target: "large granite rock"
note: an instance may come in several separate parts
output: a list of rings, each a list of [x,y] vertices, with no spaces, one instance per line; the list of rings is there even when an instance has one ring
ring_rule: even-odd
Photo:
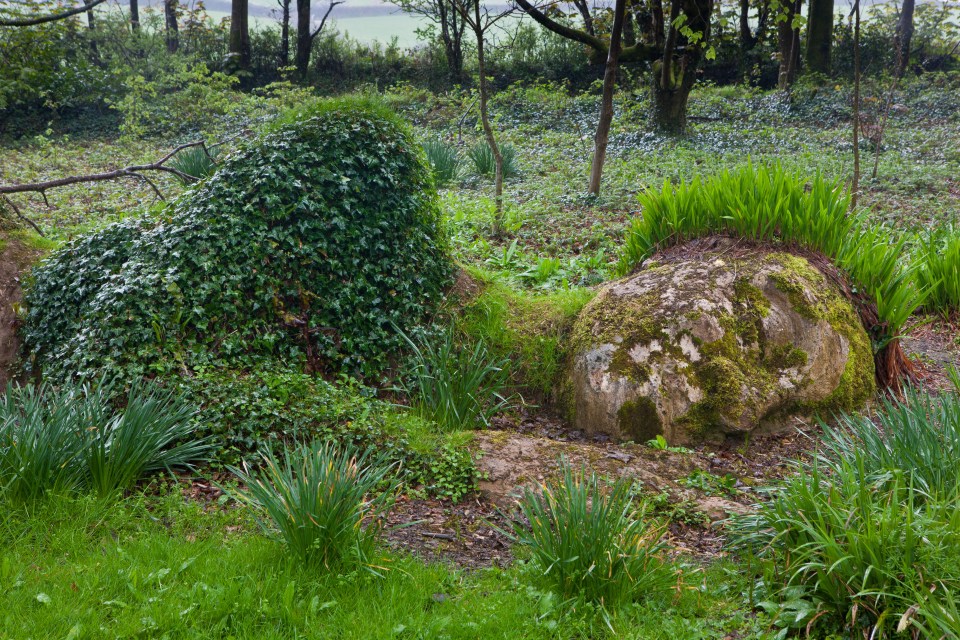
[[[792,254],[754,249],[722,250],[651,265],[636,273],[606,286],[582,312],[573,331],[571,376],[575,427],[592,434],[605,433],[618,440],[645,441],[661,433],[671,444],[692,443],[786,425],[792,416],[860,408],[874,393],[874,369],[871,344],[854,309],[835,285],[805,259]]]

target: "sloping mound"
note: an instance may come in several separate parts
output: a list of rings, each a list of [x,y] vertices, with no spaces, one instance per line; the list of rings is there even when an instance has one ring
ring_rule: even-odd
[[[304,363],[307,369],[375,374],[399,341],[393,327],[410,328],[437,304],[452,274],[434,190],[422,153],[406,126],[393,113],[370,101],[322,101],[285,115],[223,163],[214,176],[194,187],[157,216],[126,221],[72,242],[36,269],[27,300],[29,310],[24,333],[25,347],[34,366],[55,377],[95,375],[104,370],[129,375],[156,373],[226,361],[244,366],[264,357]]]

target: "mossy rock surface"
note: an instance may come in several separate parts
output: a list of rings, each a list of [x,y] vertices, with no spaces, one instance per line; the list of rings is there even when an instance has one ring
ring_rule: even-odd
[[[645,441],[661,433],[673,444],[698,442],[789,425],[793,417],[860,408],[875,392],[871,343],[853,307],[836,286],[805,258],[783,252],[739,248],[729,252],[723,244],[715,251],[651,266],[607,286],[581,312],[572,336],[570,376],[574,394],[572,410],[576,427],[592,434],[605,433],[618,440]]]

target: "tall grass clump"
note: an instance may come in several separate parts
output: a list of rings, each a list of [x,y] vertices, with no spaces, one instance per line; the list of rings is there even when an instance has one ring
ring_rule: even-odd
[[[496,169],[495,157],[487,142],[480,141],[468,150],[467,154],[472,163],[475,174],[483,176],[494,176]],[[503,161],[503,176],[506,180],[519,174],[519,168],[517,164],[516,148],[509,144],[504,144],[499,147]]]
[[[440,140],[429,140],[423,146],[429,163],[431,167],[436,185],[441,187],[456,181],[462,170],[462,163],[461,158],[456,148],[449,145]]]
[[[585,470],[575,471],[565,459],[562,463],[562,478],[556,486],[543,485],[537,491],[527,488],[519,505],[521,520],[514,523],[511,535],[516,543],[530,551],[533,563],[542,579],[563,598],[579,598],[606,606],[611,606],[645,596],[666,592],[675,582],[674,574],[661,556],[664,527],[648,522],[646,505],[634,501],[631,483],[622,480],[607,488],[594,473],[587,474]]]
[[[627,274],[659,250],[707,235],[722,234],[768,243],[777,242],[821,253],[848,274],[855,289],[875,303],[877,317],[863,317],[867,329],[872,335],[877,353],[878,378],[886,384],[892,384],[910,368],[899,348],[898,335],[909,318],[924,301],[925,291],[915,285],[912,266],[903,267],[906,238],[895,239],[889,229],[870,224],[865,212],[850,212],[851,196],[839,181],[830,181],[819,175],[809,178],[786,172],[781,167],[748,166],[736,171],[728,171],[675,186],[668,183],[660,190],[649,189],[640,195],[642,215],[633,219],[626,233],[618,267],[620,273]]]
[[[141,478],[153,472],[187,466],[205,458],[207,442],[193,438],[195,408],[183,402],[174,392],[151,383],[136,382],[130,386],[123,409],[114,409],[113,399],[122,394],[112,385],[103,384],[96,386],[69,384],[56,387],[46,383],[21,387],[10,385],[0,403],[0,496],[19,501],[37,498],[51,492],[89,491],[105,497],[130,488]]]
[[[843,465],[851,461],[864,468],[864,473],[879,478],[909,473],[913,486],[925,496],[952,497],[960,486],[960,409],[960,398],[954,393],[930,395],[908,385],[904,389],[901,398],[883,397],[874,416],[839,414],[836,427],[823,423],[822,451],[818,454],[822,465],[836,474],[840,473]]]
[[[458,339],[456,330],[452,325],[434,337],[414,340],[405,336],[411,357],[402,377],[401,389],[408,398],[413,411],[425,419],[433,422],[446,431],[488,427],[491,417],[512,406],[512,398],[508,390],[510,377],[508,360],[493,355],[482,339],[477,339],[470,344],[462,344]]]
[[[844,629],[875,638],[889,637],[898,631],[931,632],[936,638],[949,629],[958,630],[955,595],[960,593],[960,474],[956,463],[960,437],[960,401],[954,393],[933,398],[908,387],[902,399],[884,399],[872,420],[867,417],[840,415],[838,427],[825,427],[824,449],[797,469],[799,473],[775,490],[771,500],[759,506],[756,514],[736,520],[733,526],[739,546],[757,555],[762,563],[762,606],[775,614],[782,627]]]
[[[203,147],[197,146],[184,149],[177,153],[170,161],[170,166],[196,181],[209,177],[216,171],[217,165],[216,161],[217,149],[209,150]],[[180,182],[186,182],[179,176]]]
[[[269,452],[263,455],[264,467],[258,470],[231,468],[246,489],[237,492],[237,498],[265,516],[264,528],[278,532],[289,553],[308,566],[336,569],[360,566],[374,571],[373,556],[386,512],[392,504],[397,483],[391,476],[394,467],[369,452],[339,447],[330,443],[315,443],[285,450],[281,460]]]
[[[914,255],[916,281],[917,287],[929,293],[924,305],[926,310],[948,316],[960,307],[960,232],[952,224],[930,234],[921,240]]]

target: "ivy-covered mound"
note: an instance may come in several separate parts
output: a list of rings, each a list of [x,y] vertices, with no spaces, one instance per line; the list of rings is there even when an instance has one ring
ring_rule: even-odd
[[[37,268],[28,294],[24,341],[31,365],[54,377],[94,375],[104,370],[129,376],[201,367],[212,361],[246,365],[263,358],[305,363],[309,369],[372,375],[380,370],[398,341],[394,326],[408,330],[439,302],[452,273],[429,169],[408,127],[393,113],[373,101],[355,100],[320,101],[284,115],[226,160],[214,175],[191,189],[157,215],[130,219],[68,244]]]

